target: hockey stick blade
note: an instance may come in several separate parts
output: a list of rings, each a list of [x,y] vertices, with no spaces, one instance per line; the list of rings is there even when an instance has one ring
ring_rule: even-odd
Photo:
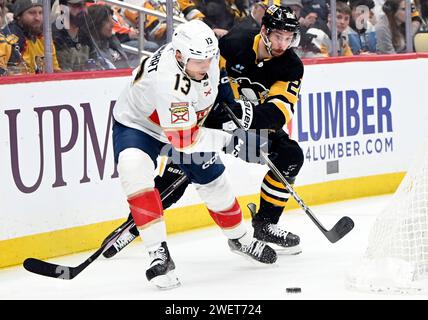
[[[29,258],[24,261],[23,265],[26,270],[33,273],[48,277],[66,280],[71,280],[74,278],[88,266],[103,252],[105,247],[102,247],[99,249],[87,259],[77,267],[61,266],[63,265],[54,264],[37,259],[33,258]]]
[[[71,280],[74,278],[96,259],[103,251],[105,247],[102,247],[99,249],[87,259],[83,263],[76,267],[62,266],[63,265],[54,264],[37,259],[33,258],[29,258],[24,261],[23,265],[26,270],[33,273],[48,277],[66,280]]]
[[[44,261],[33,258],[29,258],[24,261],[23,265],[26,270],[30,272],[34,273],[48,277],[69,280],[73,279],[79,272],[75,273],[72,267],[67,267],[49,263]]]
[[[354,223],[352,219],[346,216],[344,216],[337,222],[331,230],[326,232],[325,235],[330,242],[334,243],[341,239],[342,238],[354,228]]]
[[[26,270],[33,273],[48,277],[66,280],[71,280],[74,278],[87,267],[95,260],[99,257],[110,244],[115,242],[120,235],[119,233],[109,241],[104,244],[94,253],[82,263],[76,267],[62,266],[63,265],[54,264],[37,259],[33,258],[28,258],[24,261],[23,265]],[[129,228],[133,226],[133,221],[128,221],[124,226],[125,228]]]

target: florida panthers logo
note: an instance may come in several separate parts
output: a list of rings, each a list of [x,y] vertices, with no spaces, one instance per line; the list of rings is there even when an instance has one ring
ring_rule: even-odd
[[[257,82],[253,82],[249,79],[244,77],[240,77],[231,80],[232,86],[236,86],[235,88],[238,92],[241,99],[249,101],[256,105],[262,103],[266,98],[269,92],[270,91],[261,84]]]

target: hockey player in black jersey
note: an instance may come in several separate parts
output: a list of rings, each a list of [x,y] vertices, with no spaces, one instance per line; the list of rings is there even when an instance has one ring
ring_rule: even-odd
[[[292,48],[299,43],[299,26],[297,18],[291,8],[272,5],[267,9],[262,21],[262,26],[260,30],[247,30],[238,28],[230,32],[219,41],[221,57],[220,67],[227,73],[234,97],[238,103],[232,104],[232,109],[237,117],[242,119],[244,127],[251,129],[270,129],[269,139],[272,143],[269,151],[271,160],[282,173],[289,183],[293,184],[298,173],[303,163],[304,157],[301,149],[295,141],[290,139],[288,135],[282,128],[292,120],[304,71],[303,64]],[[290,195],[280,181],[269,171],[264,178],[261,186],[260,197],[260,207],[257,213],[253,215],[252,224],[254,228],[254,235],[257,239],[291,249],[292,253],[298,253],[301,249],[296,247],[300,241],[299,237],[280,228],[278,222]],[[222,121],[222,112],[213,111],[205,125],[216,129],[220,123],[225,130],[230,123],[225,116]]]
[[[267,9],[262,21],[261,29],[250,30],[237,28],[231,31],[219,41],[221,60],[222,79],[218,98],[219,102],[227,102],[237,117],[241,119],[245,128],[256,129],[269,129],[270,149],[270,159],[284,175],[288,182],[293,184],[302,165],[304,157],[300,147],[283,129],[292,119],[303,75],[303,64],[291,48],[299,43],[299,26],[297,18],[290,8],[273,5]],[[260,206],[258,212],[253,212],[252,224],[254,228],[254,237],[265,242],[274,243],[289,253],[301,253],[298,236],[284,230],[277,225],[290,194],[269,170],[263,180],[260,193]],[[207,127],[232,130],[236,128],[228,115],[218,106],[210,114],[205,123]],[[156,186],[161,192],[180,176],[171,164],[166,170],[164,176],[155,178]],[[104,256],[111,257],[134,239],[132,233],[125,233],[120,237],[116,244],[105,251]],[[182,196],[188,183],[184,183],[162,202],[165,210]],[[106,240],[121,230],[119,226]]]

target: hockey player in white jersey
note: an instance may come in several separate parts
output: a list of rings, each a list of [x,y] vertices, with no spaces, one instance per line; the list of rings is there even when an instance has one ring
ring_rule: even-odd
[[[253,238],[242,222],[242,212],[226,178],[224,166],[215,152],[233,146],[235,139],[228,133],[218,130],[201,127],[199,123],[205,118],[212,107],[216,97],[219,79],[218,54],[218,42],[212,30],[201,21],[194,20],[178,26],[174,32],[172,42],[161,48],[151,57],[143,60],[140,67],[134,71],[133,80],[118,99],[113,111],[114,120],[113,133],[114,152],[121,183],[127,198],[132,216],[152,260],[145,274],[148,280],[161,288],[171,288],[181,284],[173,272],[175,266],[168,249],[165,223],[163,219],[162,203],[154,182],[157,157],[162,154],[172,155],[173,160],[185,173],[195,187],[213,219],[227,237],[231,249],[263,263],[274,263],[277,257],[275,251],[265,244]],[[193,153],[198,153],[197,159],[213,158],[208,166],[196,162]]]

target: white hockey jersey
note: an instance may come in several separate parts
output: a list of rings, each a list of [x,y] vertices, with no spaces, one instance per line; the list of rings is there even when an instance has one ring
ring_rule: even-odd
[[[178,150],[186,153],[218,151],[224,147],[230,139],[230,134],[217,130],[200,127],[198,124],[207,116],[216,98],[218,90],[219,76],[218,58],[214,58],[205,80],[199,81],[192,80],[183,73],[179,67],[175,57],[174,48],[169,44],[159,49],[152,57],[144,60],[139,68],[133,71],[133,81],[124,91],[119,98],[114,108],[113,113],[115,120],[126,126],[140,130],[165,143],[170,143]]]

